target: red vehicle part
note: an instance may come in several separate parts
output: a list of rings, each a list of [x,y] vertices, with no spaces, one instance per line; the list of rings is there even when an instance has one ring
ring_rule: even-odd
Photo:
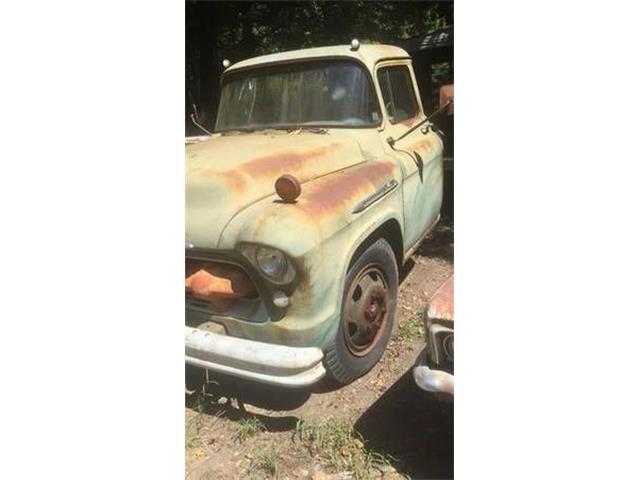
[[[454,391],[454,377],[453,373],[454,353],[454,337],[453,326],[454,318],[453,285],[453,275],[436,291],[430,301],[424,317],[427,347],[413,371],[414,379],[419,387],[426,391],[447,393],[453,395]]]

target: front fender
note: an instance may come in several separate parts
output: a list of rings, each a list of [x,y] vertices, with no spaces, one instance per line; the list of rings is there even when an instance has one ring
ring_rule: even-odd
[[[361,169],[357,167],[330,175],[304,185],[302,194],[297,203],[286,204],[271,196],[251,206],[238,214],[223,231],[220,244],[221,248],[234,248],[240,241],[267,245],[282,250],[294,261],[298,275],[298,282],[291,298],[291,303],[284,318],[276,323],[284,333],[289,344],[324,347],[334,334],[340,314],[345,280],[349,263],[359,245],[384,222],[394,218],[402,226],[402,190],[398,187],[359,213],[353,213],[355,206],[393,178],[399,178],[400,173],[395,164],[378,162],[368,162]]]
[[[381,200],[377,206],[362,213],[358,218],[354,218],[348,229],[336,233],[321,247],[325,252],[325,259],[328,252],[331,259],[329,267],[323,271],[330,276],[321,275],[313,280],[324,286],[324,301],[331,304],[332,318],[332,324],[322,345],[324,347],[330,338],[332,338],[338,325],[337,320],[342,309],[343,293],[346,287],[345,283],[349,267],[356,254],[359,247],[368,239],[383,225],[389,221],[395,221],[402,228],[402,222],[400,216],[402,201],[401,191],[399,190]],[[403,248],[400,243],[399,248]]]

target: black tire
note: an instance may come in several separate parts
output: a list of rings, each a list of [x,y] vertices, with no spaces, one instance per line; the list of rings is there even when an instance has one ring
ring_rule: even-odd
[[[385,239],[378,239],[359,256],[347,273],[338,328],[332,341],[325,349],[324,365],[329,377],[341,384],[348,384],[365,374],[380,360],[391,335],[395,315],[398,286],[398,269],[392,248]],[[367,294],[361,302],[363,287],[365,281]],[[386,318],[377,320],[383,310]],[[354,310],[363,313],[361,316],[354,314]],[[363,307],[370,300],[369,308]],[[359,322],[352,321],[358,316]],[[360,296],[356,294],[360,287]],[[371,344],[366,343],[371,337]],[[383,278],[379,280],[379,273]],[[380,298],[386,296],[385,301]],[[366,328],[361,328],[363,323]],[[375,334],[370,332],[375,329]]]

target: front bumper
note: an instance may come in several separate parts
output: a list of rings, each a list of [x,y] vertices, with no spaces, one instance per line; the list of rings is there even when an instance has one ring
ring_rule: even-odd
[[[186,326],[185,331],[185,363],[231,375],[273,385],[289,387],[301,387],[310,385],[321,379],[326,374],[322,363],[323,353],[318,347],[292,347],[260,342],[224,335]]]

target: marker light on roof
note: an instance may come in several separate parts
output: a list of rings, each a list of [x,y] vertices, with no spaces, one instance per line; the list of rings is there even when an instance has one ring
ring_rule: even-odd
[[[224,68],[228,68],[231,64],[231,63],[228,59],[224,59],[222,63],[222,64]]]
[[[353,39],[350,44],[350,46],[351,50],[356,51],[359,49],[360,45],[360,43],[358,39]]]

